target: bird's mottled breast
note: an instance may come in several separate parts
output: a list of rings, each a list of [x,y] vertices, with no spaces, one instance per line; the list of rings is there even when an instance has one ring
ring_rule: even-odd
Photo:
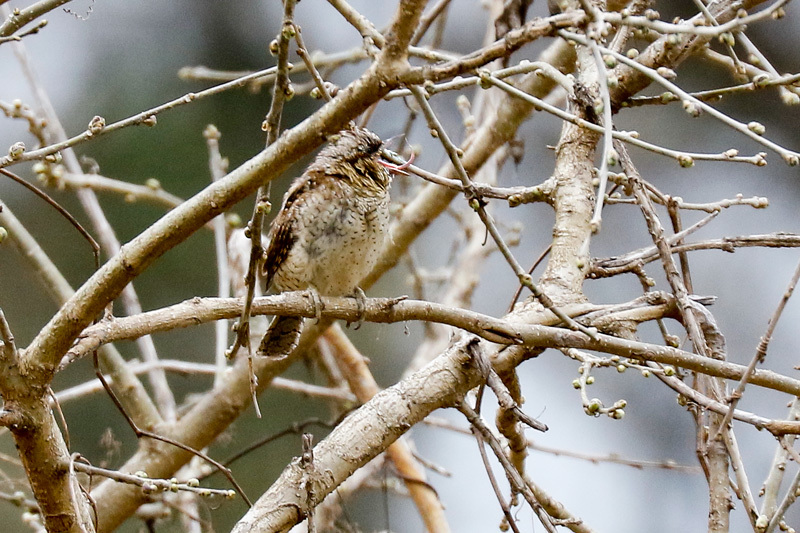
[[[280,291],[297,290],[313,287],[323,295],[336,296],[351,294],[359,282],[374,266],[383,248],[389,222],[389,188],[392,177],[379,160],[382,143],[378,135],[363,129],[341,131],[319,154],[303,174],[293,182],[270,229],[270,243],[266,255],[263,270],[267,284]]]
[[[295,199],[287,212],[292,235],[294,239],[282,263],[275,272],[274,283],[278,290],[299,290],[312,286],[324,295],[349,295],[374,266],[383,247],[389,222],[389,202],[388,191],[378,195],[371,191],[367,194],[350,184],[349,180],[328,176],[316,177],[314,187],[305,189],[302,195]],[[277,233],[274,225],[272,233]]]

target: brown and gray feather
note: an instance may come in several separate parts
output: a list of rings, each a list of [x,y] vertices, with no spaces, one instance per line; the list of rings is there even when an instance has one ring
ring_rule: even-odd
[[[299,290],[311,288],[326,296],[340,296],[353,293],[361,279],[373,268],[383,247],[389,222],[389,200],[390,174],[379,160],[382,142],[378,136],[365,129],[343,130],[321,151],[303,174],[294,181],[285,197],[280,211],[272,223],[269,234],[270,240],[262,269],[267,286],[279,291]]]

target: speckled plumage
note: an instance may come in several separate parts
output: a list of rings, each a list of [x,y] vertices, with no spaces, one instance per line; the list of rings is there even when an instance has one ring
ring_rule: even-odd
[[[343,130],[322,150],[303,174],[294,181],[284,199],[282,207],[271,226],[269,234],[270,240],[262,270],[267,284],[279,292],[312,288],[326,296],[340,296],[352,294],[360,281],[375,265],[386,237],[389,220],[389,198],[390,174],[378,160],[382,143],[378,136],[365,129]]]

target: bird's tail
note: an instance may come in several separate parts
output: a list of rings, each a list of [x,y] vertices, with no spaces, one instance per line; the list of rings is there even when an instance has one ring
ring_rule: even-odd
[[[261,341],[257,352],[259,356],[281,358],[287,356],[297,347],[302,330],[304,319],[303,317],[288,316],[276,316],[271,323]]]

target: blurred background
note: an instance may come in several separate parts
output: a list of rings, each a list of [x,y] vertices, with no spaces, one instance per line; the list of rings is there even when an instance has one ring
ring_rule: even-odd
[[[221,70],[259,70],[275,63],[267,50],[280,25],[282,6],[278,0],[95,2],[81,0],[67,4],[72,13],[52,11],[42,32],[24,39],[30,61],[69,135],[82,131],[96,114],[110,123],[213,83],[179,79],[181,67],[202,65]],[[525,411],[550,426],[548,433],[528,435],[539,446],[583,454],[697,466],[692,418],[663,384],[634,373],[598,372],[591,392],[608,405],[623,397],[628,403],[624,420],[586,417],[572,382],[577,376],[577,363],[549,350],[519,368],[526,400]],[[78,146],[77,154],[94,158],[102,175],[139,184],[156,177],[166,190],[185,199],[209,184],[208,156],[202,132],[209,123],[221,130],[221,150],[233,169],[264,148],[260,126],[269,107],[269,89],[253,92],[243,87],[159,115],[156,128],[132,127]],[[702,531],[706,523],[707,489],[703,474],[676,469],[640,468],[532,451],[528,463],[529,477],[597,531],[632,532]],[[666,193],[694,202],[710,202],[739,195],[769,197],[768,210],[735,207],[724,212],[692,239],[800,230],[798,173],[770,152],[767,167],[701,162],[686,170],[671,160],[632,148],[631,153],[643,176]],[[712,310],[727,340],[730,360],[747,365],[800,257],[796,250],[747,248],[729,254],[715,250],[692,255],[695,293],[718,297]],[[502,518],[472,438],[421,425],[411,433],[420,455],[452,473],[450,478],[431,472],[431,481],[441,496],[454,531],[493,531]],[[195,297],[215,295],[217,284],[212,233],[203,230],[150,267],[134,284],[146,311]],[[748,156],[763,148],[705,115],[694,120],[677,105],[624,110],[615,118],[618,129],[637,129],[643,138],[671,148],[713,152],[735,147]],[[93,272],[91,249],[62,217],[17,184],[1,180],[0,199],[17,215],[76,288]],[[104,393],[63,405],[74,449],[98,464],[121,465],[137,446],[126,425]],[[58,308],[18,251],[7,242],[0,245],[0,303],[20,346],[25,346]],[[222,459],[257,439],[311,416],[327,417],[330,408],[321,400],[299,400],[291,393],[270,391],[261,398],[262,420],[248,411],[210,451]],[[384,387],[397,382],[422,337],[422,326],[412,324],[366,325],[350,335],[368,357],[377,380]],[[520,165],[506,164],[500,178],[501,185],[537,185],[551,174],[561,122],[539,113],[519,131],[526,153]],[[717,107],[743,122],[758,120],[766,126],[768,138],[797,151],[800,106],[784,106],[775,90],[728,98]],[[419,532],[422,526],[409,500],[376,489],[346,503],[347,514],[363,531]],[[360,46],[361,38],[325,1],[302,0],[295,13],[309,50],[339,51]],[[780,72],[798,72],[800,43],[800,8],[789,4],[784,20],[755,23],[747,33]],[[603,231],[592,241],[592,255],[605,258],[651,244],[638,207],[613,205],[604,211]],[[299,436],[289,436],[235,463],[234,474],[253,498],[267,489],[289,460],[301,452]],[[552,209],[537,203],[511,210],[497,202],[494,215],[506,227],[521,225],[521,240],[515,252],[522,265],[530,265],[548,245],[552,226]],[[478,0],[453,0],[442,48],[465,53],[480,46],[487,27],[487,12]],[[497,253],[484,266],[473,309],[496,316],[504,313],[516,288],[516,277]],[[415,263],[426,270],[446,272],[460,230],[451,217],[444,216],[412,246]],[[163,358],[213,362],[214,330],[212,324],[155,336],[155,344]],[[163,207],[125,201],[120,195],[100,194],[101,202],[122,243],[130,240],[163,214]],[[796,377],[800,304],[790,301],[769,350],[768,368]],[[775,445],[772,436],[738,424],[737,432],[754,494],[769,466]],[[10,44],[0,45],[0,101],[35,101]],[[734,84],[730,75],[710,63],[692,59],[680,67],[678,82],[687,91]],[[586,292],[594,303],[624,302],[641,294],[640,284],[633,276],[586,282]],[[407,111],[399,100],[380,105],[369,125],[385,139],[401,133]],[[769,417],[785,417],[786,397],[750,388],[739,407]],[[419,120],[408,141],[423,148],[418,164],[435,172],[446,158]],[[241,502],[212,502],[204,513],[218,531],[227,531],[246,510]],[[369,296],[410,294],[408,270],[402,266],[385,275]],[[464,136],[453,93],[430,100],[455,139]],[[351,4],[380,28],[388,22],[396,3],[353,0]],[[30,148],[34,143],[23,122],[5,119],[0,127],[0,151],[22,139]],[[284,127],[294,125],[320,106],[318,101],[298,95],[284,109]],[[210,378],[170,376],[179,402],[210,387]],[[81,361],[56,377],[56,390],[92,379],[91,362]],[[0,504],[0,515],[8,531],[25,531],[16,507]],[[695,12],[691,1],[657,6],[665,20]],[[87,222],[72,192],[48,191],[80,220]],[[273,204],[278,204],[290,180],[302,170],[308,159],[300,161],[273,188]],[[331,80],[343,86],[363,70],[365,62],[339,69]],[[523,531],[541,530],[531,513],[522,510],[517,518]],[[529,45],[514,58],[534,58],[549,41]],[[731,531],[751,530],[739,504]],[[647,268],[661,288],[667,288],[657,262]],[[288,375],[311,380],[313,372],[299,364]],[[12,438],[0,436],[0,452],[15,454]],[[133,342],[117,345],[126,357],[139,357]],[[547,14],[544,3],[535,1],[528,18]],[[253,203],[245,200],[235,210],[247,220]],[[0,481],[0,491],[11,492],[20,488],[13,480]],[[644,327],[643,340],[659,341],[655,327]],[[122,531],[140,531],[143,523],[130,519]],[[11,169],[33,180],[30,164]],[[466,427],[456,412],[436,413]],[[175,522],[158,525],[157,531],[178,530]],[[226,481],[219,475],[210,482],[225,489]],[[458,198],[452,208],[468,215]],[[800,514],[794,511],[790,521],[798,528]],[[28,3],[12,0],[8,5],[22,8]],[[688,214],[686,226],[702,217]],[[435,285],[427,295],[436,299]]]

